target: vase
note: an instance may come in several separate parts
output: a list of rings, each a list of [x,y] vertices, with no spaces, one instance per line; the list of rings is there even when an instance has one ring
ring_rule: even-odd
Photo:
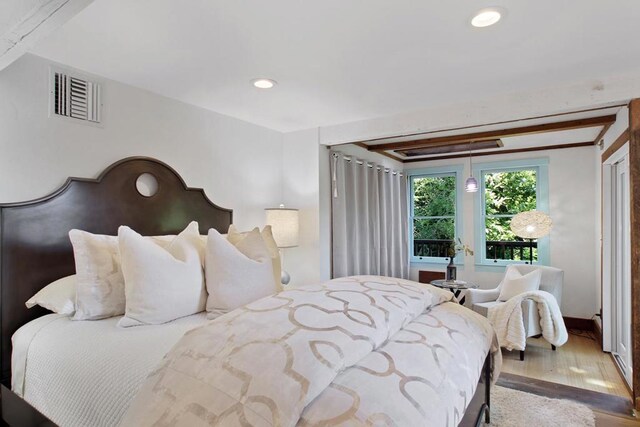
[[[445,279],[448,281],[455,281],[456,279],[457,273],[457,269],[455,265],[454,264],[454,258],[450,256],[450,261],[446,268],[446,274]]]

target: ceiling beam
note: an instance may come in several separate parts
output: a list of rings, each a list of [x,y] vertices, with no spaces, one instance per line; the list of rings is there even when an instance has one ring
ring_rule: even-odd
[[[506,150],[500,150],[498,149],[490,151],[473,153],[472,157],[476,157],[494,155],[499,155],[529,152],[561,149],[576,148],[590,146],[594,146],[593,141],[588,141],[586,142],[541,146],[523,148]],[[458,154],[456,155],[451,155],[421,158],[403,160],[403,163],[423,162],[447,159],[470,158],[469,154]]]
[[[609,125],[615,122],[616,115],[607,115],[598,117],[571,120],[559,122],[547,123],[507,129],[503,129],[479,132],[459,135],[454,135],[410,141],[388,143],[368,146],[368,150],[377,152],[400,149],[419,148],[448,145],[453,145],[466,142],[496,139],[532,134],[569,130],[603,126]]]
[[[69,20],[94,0],[18,0],[18,8],[29,11],[23,15],[17,17],[0,29],[0,70],[5,68],[20,57],[35,45],[37,41],[46,36]]]

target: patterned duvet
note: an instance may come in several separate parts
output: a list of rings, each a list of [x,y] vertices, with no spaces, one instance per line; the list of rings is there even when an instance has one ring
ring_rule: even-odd
[[[149,377],[132,403],[121,426],[145,426],[254,425],[259,426],[342,425],[457,426],[474,394],[487,353],[493,355],[494,379],[500,366],[500,354],[493,330],[486,319],[452,301],[452,294],[434,287],[404,280],[370,276],[359,276],[333,280],[321,285],[288,290],[236,310],[186,334],[168,354],[160,365]]]

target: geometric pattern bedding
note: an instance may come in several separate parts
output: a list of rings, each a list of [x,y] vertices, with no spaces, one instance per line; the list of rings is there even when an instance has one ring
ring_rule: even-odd
[[[123,426],[180,425],[256,425],[260,426],[327,425],[417,425],[456,426],[461,419],[474,393],[487,354],[493,354],[494,379],[500,368],[500,353],[493,330],[485,318],[453,302],[450,292],[410,281],[373,276],[357,276],[332,280],[324,284],[288,290],[247,305],[185,334],[143,385],[123,419]]]

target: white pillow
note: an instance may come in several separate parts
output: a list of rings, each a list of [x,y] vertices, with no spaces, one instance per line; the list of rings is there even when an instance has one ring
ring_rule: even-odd
[[[207,298],[202,267],[203,261],[203,253],[197,222],[192,222],[165,248],[150,239],[145,238],[126,226],[121,226],[118,231],[118,238],[123,276],[125,281],[126,306],[125,315],[117,325],[124,327],[146,324],[160,324],[203,311]]]
[[[75,311],[76,285],[77,278],[75,274],[57,280],[47,285],[38,292],[25,303],[27,308],[31,308],[37,305],[58,314],[72,315]]]
[[[206,288],[209,294],[206,307],[211,317],[215,314],[225,313],[261,298],[278,292],[273,279],[273,267],[270,253],[259,231],[255,229],[248,233],[235,246],[214,229],[209,230],[205,259]]]
[[[282,290],[281,275],[281,263],[280,252],[272,233],[272,227],[267,224],[260,233],[269,251],[273,267],[273,273],[275,285],[278,291]],[[229,228],[227,238],[233,245],[237,245],[249,232],[239,232],[232,223]],[[258,228],[253,229],[257,230]]]
[[[125,310],[125,289],[119,252],[117,236],[93,234],[85,231],[73,229],[68,233],[73,246],[78,284],[77,294],[75,298],[77,308],[73,320],[92,320],[106,318],[124,314]],[[145,239],[156,243],[162,247],[168,247],[175,238],[175,234],[145,237]],[[203,254],[207,236],[200,236],[200,249]]]
[[[503,280],[498,301],[506,301],[513,297],[526,292],[538,290],[540,285],[541,277],[541,270],[536,270],[532,271],[527,274],[523,275],[517,270],[512,268],[507,271]]]
[[[125,310],[124,280],[120,266],[117,240],[116,236],[98,235],[75,229],[68,233],[73,246],[77,278],[76,301],[76,310],[73,320],[92,320],[106,318],[123,314]]]

